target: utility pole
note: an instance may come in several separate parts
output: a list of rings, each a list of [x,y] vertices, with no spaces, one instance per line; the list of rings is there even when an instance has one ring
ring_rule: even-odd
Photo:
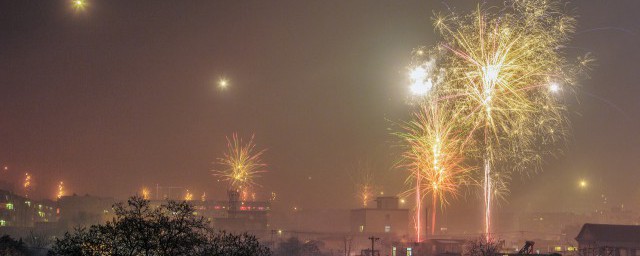
[[[275,250],[275,242],[274,237],[277,232],[277,230],[273,229],[271,231],[271,250]]]
[[[374,253],[374,249],[375,241],[379,240],[380,238],[373,236],[372,236],[367,239],[371,240],[372,244],[371,251],[371,256],[375,256]]]

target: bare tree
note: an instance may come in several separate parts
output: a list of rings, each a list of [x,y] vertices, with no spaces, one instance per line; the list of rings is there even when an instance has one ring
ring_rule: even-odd
[[[492,256],[499,255],[500,251],[502,248],[503,242],[499,242],[492,238],[488,238],[484,236],[482,236],[474,240],[467,242],[464,247],[463,256]]]

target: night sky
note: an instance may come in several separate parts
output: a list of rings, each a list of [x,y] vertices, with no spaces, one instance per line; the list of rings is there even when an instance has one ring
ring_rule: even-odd
[[[0,2],[0,161],[11,169],[0,174],[0,178],[18,184],[26,171],[34,174],[36,197],[53,197],[57,181],[64,180],[68,192],[124,198],[137,192],[143,185],[154,189],[156,184],[185,187],[199,195],[205,190],[209,198],[224,199],[227,185],[210,175],[217,157],[222,156],[226,146],[225,137],[235,132],[247,139],[254,135],[258,147],[267,149],[263,158],[270,170],[258,179],[260,198],[276,192],[282,205],[309,208],[356,208],[351,171],[361,162],[369,163],[386,195],[402,192],[405,172],[390,167],[399,158],[392,133],[395,123],[407,118],[411,109],[407,102],[408,91],[406,75],[412,49],[421,45],[433,46],[437,39],[430,19],[434,11],[446,11],[448,7],[461,11],[477,6],[475,1],[109,1],[90,0],[87,10],[75,14],[68,1],[4,0]],[[590,52],[597,60],[589,78],[584,78],[576,95],[564,94],[569,103],[572,135],[563,155],[548,160],[543,173],[514,179],[511,195],[501,208],[580,210],[607,197],[607,203],[640,208],[640,32],[640,2],[635,0],[607,1],[574,1],[565,7],[578,16],[578,28],[567,54]],[[221,92],[215,85],[220,76],[230,79],[230,88]],[[578,189],[579,179],[588,181],[588,189]],[[453,210],[466,200],[453,201]]]

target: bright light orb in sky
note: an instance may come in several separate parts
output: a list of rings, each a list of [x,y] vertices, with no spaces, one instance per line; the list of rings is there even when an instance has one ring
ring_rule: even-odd
[[[556,93],[560,91],[560,85],[558,84],[559,83],[553,82],[549,84],[549,91],[553,93]]]
[[[580,180],[579,184],[580,188],[585,188],[587,187],[587,183],[586,180]]]
[[[410,86],[410,90],[413,95],[420,96],[426,95],[431,89],[433,85],[432,80],[428,76],[428,71],[423,67],[419,66],[414,68],[409,72],[409,76],[411,84]]]
[[[77,11],[81,11],[85,9],[87,5],[87,4],[86,0],[72,0],[71,3],[72,3],[72,7]]]
[[[219,79],[218,83],[218,87],[221,89],[225,89],[229,86],[229,82],[228,79],[224,78],[220,78],[222,79]]]

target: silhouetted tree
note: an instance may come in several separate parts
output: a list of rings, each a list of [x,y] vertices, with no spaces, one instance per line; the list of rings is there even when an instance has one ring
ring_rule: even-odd
[[[470,241],[465,244],[463,254],[465,256],[494,256],[499,254],[502,247],[502,242],[499,242],[492,238],[487,239],[484,235],[480,237]]]
[[[16,240],[7,235],[3,235],[5,236],[0,237],[0,255],[14,256],[18,256],[29,255],[27,249],[22,241],[23,240]]]
[[[72,233],[66,233],[62,239],[57,239],[50,252],[51,255],[159,255],[231,255],[235,256],[250,255],[270,255],[268,248],[261,245],[255,237],[247,234],[237,235],[224,232],[216,232],[209,228],[209,224],[204,218],[196,216],[194,208],[186,202],[177,202],[171,201],[158,207],[151,207],[150,202],[139,197],[131,197],[126,204],[120,203],[114,205],[115,218],[102,225],[94,225],[88,228],[78,228]]]

